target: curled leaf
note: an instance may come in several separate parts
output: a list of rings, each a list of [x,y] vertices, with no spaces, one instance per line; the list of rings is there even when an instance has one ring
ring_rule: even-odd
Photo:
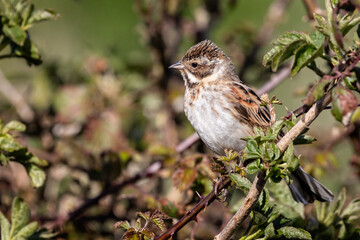
[[[353,113],[356,109],[359,103],[356,97],[350,90],[345,88],[341,86],[337,86],[333,91],[332,98],[332,109],[331,111],[336,120],[342,122],[346,127],[350,122],[350,120]]]

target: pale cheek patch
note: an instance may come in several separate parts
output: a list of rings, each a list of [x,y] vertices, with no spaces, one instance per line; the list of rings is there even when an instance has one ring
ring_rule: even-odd
[[[212,74],[211,74],[207,77],[203,79],[203,82],[210,82],[222,80],[224,78],[226,71],[225,66],[224,68],[223,60],[221,60],[216,66],[213,70]]]
[[[192,72],[187,72],[188,79],[190,82],[191,83],[197,83],[200,81],[195,77],[196,76],[191,73]]]

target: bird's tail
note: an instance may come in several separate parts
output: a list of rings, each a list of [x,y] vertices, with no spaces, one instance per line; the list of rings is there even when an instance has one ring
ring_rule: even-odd
[[[312,203],[316,200],[323,202],[327,202],[332,201],[334,196],[333,193],[315,179],[304,171],[300,166],[299,168],[294,171],[291,176],[293,182],[289,185],[290,191],[295,201],[303,203],[303,204]]]

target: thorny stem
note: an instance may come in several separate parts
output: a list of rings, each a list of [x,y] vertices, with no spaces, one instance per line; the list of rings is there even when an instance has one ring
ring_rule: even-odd
[[[228,177],[224,177],[224,178],[220,183],[217,188],[217,190],[215,186],[213,189],[206,197],[202,198],[200,202],[198,203],[181,218],[178,222],[165,232],[163,234],[156,238],[156,240],[163,240],[167,239],[172,238],[175,233],[181,229],[184,225],[193,220],[194,220],[198,213],[199,213],[205,208],[209,205],[217,198],[216,191],[219,192],[223,189],[224,189],[230,185],[231,181]]]
[[[316,61],[312,61],[308,66],[307,64],[307,67],[315,72],[318,76],[323,77],[325,74],[322,70],[318,68],[315,62]]]

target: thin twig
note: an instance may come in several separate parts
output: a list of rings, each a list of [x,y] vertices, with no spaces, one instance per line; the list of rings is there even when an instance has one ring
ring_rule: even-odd
[[[313,20],[314,19],[313,14],[316,13],[320,14],[322,11],[319,7],[316,0],[303,0],[303,2],[307,11],[308,18],[311,20]]]
[[[265,94],[263,93],[268,93],[276,87],[283,81],[288,77],[291,69],[291,65],[289,64],[290,65],[286,65],[280,70],[278,72],[271,75],[269,81],[266,82],[262,87],[255,91],[259,95]]]
[[[259,96],[272,90],[288,77],[291,67],[290,65],[286,65],[283,69],[280,70],[276,73],[272,74],[268,82],[265,83],[262,87],[257,90],[256,91],[256,92]],[[181,153],[192,146],[194,144],[200,139],[197,133],[196,132],[194,133],[179,144],[177,145],[176,150],[177,152]]]
[[[5,76],[1,70],[0,71],[0,90],[1,92],[15,108],[15,109],[22,120],[26,122],[31,122],[35,119],[35,114],[31,107],[29,106],[23,97]]]

